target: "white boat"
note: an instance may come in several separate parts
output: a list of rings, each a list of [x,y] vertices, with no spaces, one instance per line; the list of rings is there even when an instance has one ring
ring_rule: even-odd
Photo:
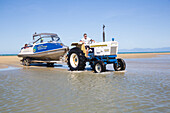
[[[40,61],[44,61],[48,62],[53,61],[57,61],[67,52],[69,48],[63,44],[57,34],[51,33],[44,33],[36,34],[36,32],[33,36],[33,40],[35,40],[31,43],[25,44],[25,46],[21,48],[21,50],[19,54],[18,53],[18,57],[23,57],[23,59],[22,61],[24,65],[30,65],[31,62],[36,60]],[[49,63],[53,65],[55,63]]]

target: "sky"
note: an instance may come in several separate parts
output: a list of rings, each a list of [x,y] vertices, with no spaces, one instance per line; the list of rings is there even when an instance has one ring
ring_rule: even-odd
[[[77,42],[82,38],[84,33],[87,33],[88,37],[92,38],[97,42],[102,42],[102,28],[103,24],[105,25],[106,41],[110,41],[113,37],[114,39],[119,42],[119,49],[147,48],[155,48],[170,47],[170,0],[0,0],[0,41],[1,39],[0,48],[0,54],[15,54],[19,53],[21,47],[26,43],[32,41],[32,36],[35,32],[40,33],[46,32],[58,34],[64,44],[70,46],[72,42]]]

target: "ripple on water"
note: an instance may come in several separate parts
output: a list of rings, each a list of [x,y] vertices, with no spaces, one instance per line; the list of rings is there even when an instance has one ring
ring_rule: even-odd
[[[91,71],[79,72],[69,72],[57,69],[49,68],[38,69],[34,68],[23,69],[6,71],[0,72],[0,101],[1,107],[0,112],[74,112],[72,113],[79,112],[134,112],[168,112],[170,103],[169,98],[170,93],[169,92],[170,89],[169,78],[170,73],[159,70],[155,70],[151,68],[147,70],[147,65],[152,65],[144,62],[144,66],[141,60],[140,63],[140,68],[136,67],[135,61],[129,61],[128,64],[127,72],[110,72],[99,74],[95,74]],[[141,71],[142,66],[145,71]]]

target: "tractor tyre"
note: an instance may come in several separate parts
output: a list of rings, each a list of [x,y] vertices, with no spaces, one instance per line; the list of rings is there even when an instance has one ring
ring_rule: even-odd
[[[115,70],[116,71],[120,71],[125,70],[126,66],[126,64],[124,60],[120,58],[118,58],[117,61],[117,63],[114,63],[113,66]]]
[[[96,63],[95,61],[94,67],[95,68],[93,68],[95,73],[100,73],[105,71],[106,70],[106,66],[103,61],[97,61]]]
[[[81,49],[77,47],[74,48],[73,48],[68,52],[67,59],[68,63],[67,61],[68,67],[69,67],[71,71],[80,70],[84,70],[86,65],[86,59],[85,55]]]

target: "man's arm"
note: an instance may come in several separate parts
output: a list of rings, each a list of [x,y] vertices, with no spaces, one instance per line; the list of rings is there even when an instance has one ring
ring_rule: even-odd
[[[95,43],[95,40],[91,39],[90,41]]]
[[[81,40],[78,42],[82,42],[84,45],[85,42]]]
[[[84,45],[85,41],[82,39],[78,42],[82,42]]]

